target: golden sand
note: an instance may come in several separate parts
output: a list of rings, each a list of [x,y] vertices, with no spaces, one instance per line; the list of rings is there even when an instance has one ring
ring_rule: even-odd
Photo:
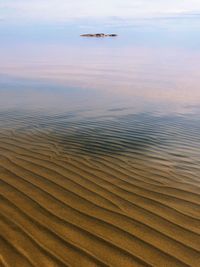
[[[156,266],[160,267],[177,266],[200,266],[200,196],[198,172],[176,168],[173,161],[165,158],[162,147],[157,152],[147,149],[145,153],[141,151],[118,153],[102,153],[106,149],[99,144],[104,140],[96,140],[100,153],[85,152],[88,147],[84,147],[71,134],[70,139],[71,148],[58,141],[59,138],[40,130],[25,133],[8,129],[0,132],[0,191],[1,195],[0,210],[1,225],[0,262],[3,267],[48,267],[75,266],[79,267],[102,266],[114,266],[118,267],[133,266]],[[115,149],[119,148],[119,141],[111,143]]]

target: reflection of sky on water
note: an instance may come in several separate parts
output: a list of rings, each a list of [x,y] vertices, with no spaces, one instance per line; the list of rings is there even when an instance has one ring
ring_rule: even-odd
[[[119,33],[119,37],[115,38],[98,39],[80,38],[79,34],[83,32],[93,32],[100,31],[100,21],[92,25],[85,21],[81,27],[73,22],[67,25],[31,25],[26,26],[20,25],[14,26],[4,22],[0,23],[1,45],[0,56],[1,60],[0,65],[0,107],[36,107],[62,108],[83,107],[105,107],[116,108],[133,107],[140,110],[157,107],[162,111],[188,112],[200,103],[200,92],[199,88],[200,80],[199,70],[200,66],[200,57],[198,29],[199,21],[198,16],[184,18],[145,20],[137,20],[124,26],[117,24],[103,24],[102,31]]]
[[[139,19],[125,20],[113,17],[112,19],[95,19],[97,20],[85,19],[73,20],[66,23],[44,23],[30,22],[26,23],[20,22],[15,23],[7,21],[0,21],[1,45],[6,44],[6,45],[20,43],[30,43],[61,44],[77,46],[104,46],[108,47],[109,45],[114,46],[140,45],[148,47],[153,46],[166,46],[194,48],[199,49],[200,37],[198,33],[200,25],[200,19],[198,14],[194,15],[185,15],[174,17],[167,17],[151,19]],[[79,38],[79,34],[86,33],[89,32],[99,32],[118,33],[120,36],[116,42],[111,39],[103,40],[92,40],[87,41]]]
[[[0,27],[1,42],[0,57],[0,125],[2,131],[15,130],[15,134],[39,133],[43,130],[47,139],[52,138],[65,152],[77,150],[89,155],[94,153],[117,154],[132,152],[141,153],[142,157],[156,155],[155,160],[168,159],[167,164],[177,164],[185,168],[193,164],[196,169],[199,159],[200,82],[200,39],[198,35],[198,19],[183,19],[141,20],[125,26],[104,25],[101,31],[98,23],[90,27],[89,22],[80,27],[72,23],[65,27],[65,25],[12,26],[1,22]],[[117,32],[120,37],[101,39],[80,38],[79,34],[83,32]]]

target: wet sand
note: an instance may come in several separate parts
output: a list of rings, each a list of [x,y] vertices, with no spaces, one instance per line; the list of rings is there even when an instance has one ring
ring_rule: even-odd
[[[113,118],[81,119],[65,114],[48,115],[31,113],[2,112],[0,117],[1,121],[0,140],[0,176],[1,200],[0,204],[1,230],[1,266],[7,267],[36,266],[147,266],[199,266],[200,260],[200,201],[199,180],[200,168],[198,164],[199,160],[199,124],[190,120],[188,125],[187,119],[160,117],[142,114],[117,116]]]

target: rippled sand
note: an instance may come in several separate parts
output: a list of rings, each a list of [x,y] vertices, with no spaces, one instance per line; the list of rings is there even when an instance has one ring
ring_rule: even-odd
[[[69,114],[26,114],[6,111],[0,113],[0,182],[1,200],[0,204],[1,228],[1,266],[19,267],[24,266],[38,267],[49,266],[147,266],[200,266],[200,158],[200,150],[199,121],[184,117],[155,116],[148,114],[131,114],[112,117],[87,118],[83,119]],[[114,110],[109,110],[110,117]]]

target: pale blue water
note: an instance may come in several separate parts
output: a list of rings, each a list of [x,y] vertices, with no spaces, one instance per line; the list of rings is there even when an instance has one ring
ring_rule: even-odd
[[[162,127],[166,128],[165,140],[172,138],[167,133],[171,123],[177,125],[177,136],[180,132],[179,121],[187,137],[194,141],[193,145],[199,147],[198,123],[200,119],[200,77],[199,73],[200,67],[200,38],[198,32],[200,21],[197,15],[192,17],[139,20],[126,24],[117,22],[111,25],[100,22],[71,22],[71,24],[44,25],[24,25],[20,24],[14,25],[5,21],[0,24],[1,45],[0,54],[0,99],[1,127],[8,123],[12,128],[12,123],[26,120],[26,128],[33,127],[28,117],[35,117],[36,123],[39,113],[41,122],[48,125],[49,117],[53,131],[59,128],[57,124],[57,118],[67,117],[59,123],[63,127],[68,121],[68,114],[75,114],[80,122],[93,121],[93,128],[98,127],[98,121],[101,117],[101,127],[104,120],[115,124],[118,119],[122,120],[122,127],[119,126],[119,139],[122,133],[128,138],[131,148],[131,141],[134,147],[135,142],[130,135],[126,135],[126,122],[132,116],[140,119],[141,127],[146,122],[142,120],[147,116],[151,126],[145,125],[148,140],[148,127],[152,128],[162,121]],[[119,37],[102,39],[88,38],[82,38],[78,35],[88,32],[98,32],[117,33]],[[77,135],[77,141],[85,135]],[[121,149],[127,145],[122,141]],[[113,131],[113,137],[118,138],[117,134]],[[102,136],[97,134],[97,139],[102,139]],[[90,130],[90,124],[86,124]],[[55,126],[53,123],[55,117]]]

